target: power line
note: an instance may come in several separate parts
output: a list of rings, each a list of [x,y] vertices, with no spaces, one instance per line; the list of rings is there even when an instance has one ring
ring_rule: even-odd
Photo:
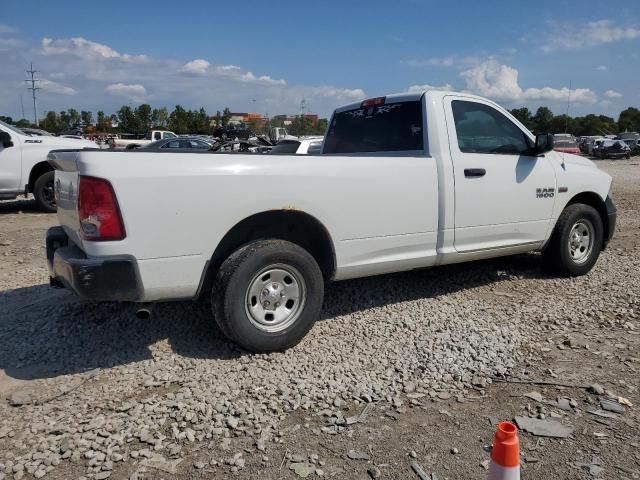
[[[30,75],[31,78],[24,81],[31,85],[26,88],[32,92],[34,115],[34,122],[37,127],[39,125],[37,111],[36,92],[41,89],[35,85],[41,80],[35,79],[35,74],[40,72],[33,69],[33,63],[30,64],[30,69],[25,72]]]

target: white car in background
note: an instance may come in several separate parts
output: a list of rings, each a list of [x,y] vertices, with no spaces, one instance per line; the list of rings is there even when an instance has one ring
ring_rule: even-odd
[[[39,207],[43,211],[52,213],[56,211],[56,206],[54,194],[54,170],[47,160],[47,156],[50,150],[100,148],[96,143],[82,139],[48,136],[30,136],[18,128],[0,121],[0,200],[15,199],[18,195],[32,193]]]
[[[322,149],[323,137],[319,136],[312,137],[304,137],[294,140],[282,140],[270,150],[269,154],[285,154],[308,155],[320,154]]]

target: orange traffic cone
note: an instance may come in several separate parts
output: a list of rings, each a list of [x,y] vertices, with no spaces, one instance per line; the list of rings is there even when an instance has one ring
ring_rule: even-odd
[[[501,422],[497,425],[497,429],[492,447],[491,458],[491,463],[488,472],[487,480],[520,480],[520,467],[519,440],[517,434],[517,428],[513,423],[507,422]]]

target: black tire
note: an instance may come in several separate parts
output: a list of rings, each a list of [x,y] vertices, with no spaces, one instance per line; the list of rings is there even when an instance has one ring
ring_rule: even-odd
[[[576,203],[566,207],[559,217],[549,242],[543,254],[547,268],[560,275],[573,277],[587,274],[595,264],[601,251],[603,243],[603,224],[599,213],[589,205]],[[590,246],[584,250],[584,257],[578,261],[572,256],[570,242],[572,229],[580,223],[591,226],[593,230],[590,236]],[[581,246],[576,252],[578,256]]]
[[[629,153],[628,152],[625,156],[626,159],[630,159],[631,158],[631,154]]]
[[[36,203],[40,210],[47,213],[55,213],[57,210],[54,193],[54,171],[50,171],[43,174],[35,181],[33,191]]]
[[[224,335],[248,351],[259,353],[285,350],[299,343],[312,327],[320,314],[324,295],[324,280],[320,269],[314,258],[304,249],[293,243],[281,240],[260,240],[247,244],[236,251],[224,261],[218,272],[212,288],[212,308],[214,317]],[[271,326],[258,326],[259,321],[252,316],[250,303],[255,300],[260,302],[262,297],[251,296],[250,287],[260,281],[269,284],[272,280],[261,278],[262,272],[276,268],[288,269],[300,277],[299,282],[302,299],[297,307],[293,304],[288,308],[298,308],[295,315],[291,314],[288,320],[282,322],[280,331],[267,331]],[[276,282],[271,285],[286,287]]]

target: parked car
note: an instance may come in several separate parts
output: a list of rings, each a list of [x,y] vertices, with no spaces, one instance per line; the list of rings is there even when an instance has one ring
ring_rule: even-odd
[[[54,176],[53,167],[47,162],[47,155],[50,150],[67,149],[99,148],[97,144],[86,140],[70,139],[51,136],[40,136],[36,137],[26,134],[22,130],[0,121],[0,199],[4,200],[16,198],[18,195],[32,193],[39,208],[45,212],[56,212],[56,205],[54,195]]]
[[[41,129],[31,128],[21,128],[20,130],[26,134],[32,136],[53,136],[52,134],[46,131]]]
[[[629,147],[631,156],[640,155],[640,138],[636,138],[638,139],[625,139],[624,141]]]
[[[267,153],[271,151],[273,147],[272,145],[266,145],[263,143],[256,140],[233,140],[229,141],[224,141],[214,144],[211,148],[212,151],[219,153],[235,153],[239,152],[244,153]]]
[[[576,142],[570,138],[563,136],[558,137],[554,135],[554,150],[559,152],[580,155],[581,151]]]
[[[593,150],[593,155],[602,159],[611,158],[630,158],[631,155],[629,146],[622,140],[617,140],[605,139],[598,147]]]
[[[110,143],[111,149],[134,149],[150,143],[154,141],[171,138],[177,138],[176,134],[172,132],[163,130],[153,130],[145,136],[126,134],[122,134],[118,137],[113,138]]]
[[[224,334],[249,351],[262,352],[287,349],[301,340],[317,320],[323,303],[325,281],[347,279],[541,250],[545,261],[561,275],[574,276],[588,274],[613,234],[617,214],[610,195],[611,177],[586,158],[554,152],[552,134],[533,135],[506,110],[491,101],[471,94],[433,91],[373,98],[341,107],[334,112],[323,143],[321,156],[173,153],[154,155],[123,151],[54,151],[49,157],[56,170],[59,226],[48,230],[46,242],[52,285],[69,288],[86,300],[150,302],[183,299],[211,298],[213,316]],[[202,161],[208,155],[216,155],[216,162]]]
[[[182,151],[199,150],[203,151],[211,149],[213,143],[197,137],[181,137],[177,138],[169,138],[157,141],[141,146],[136,150],[145,151],[175,151],[179,150]]]
[[[587,154],[591,156],[595,155],[594,154],[594,149],[598,147],[602,142],[606,140],[605,138],[601,137],[594,137],[587,145]]]
[[[313,137],[309,138],[303,138],[299,140],[283,140],[271,149],[270,154],[288,154],[307,155],[317,154],[321,153],[323,137]]]

